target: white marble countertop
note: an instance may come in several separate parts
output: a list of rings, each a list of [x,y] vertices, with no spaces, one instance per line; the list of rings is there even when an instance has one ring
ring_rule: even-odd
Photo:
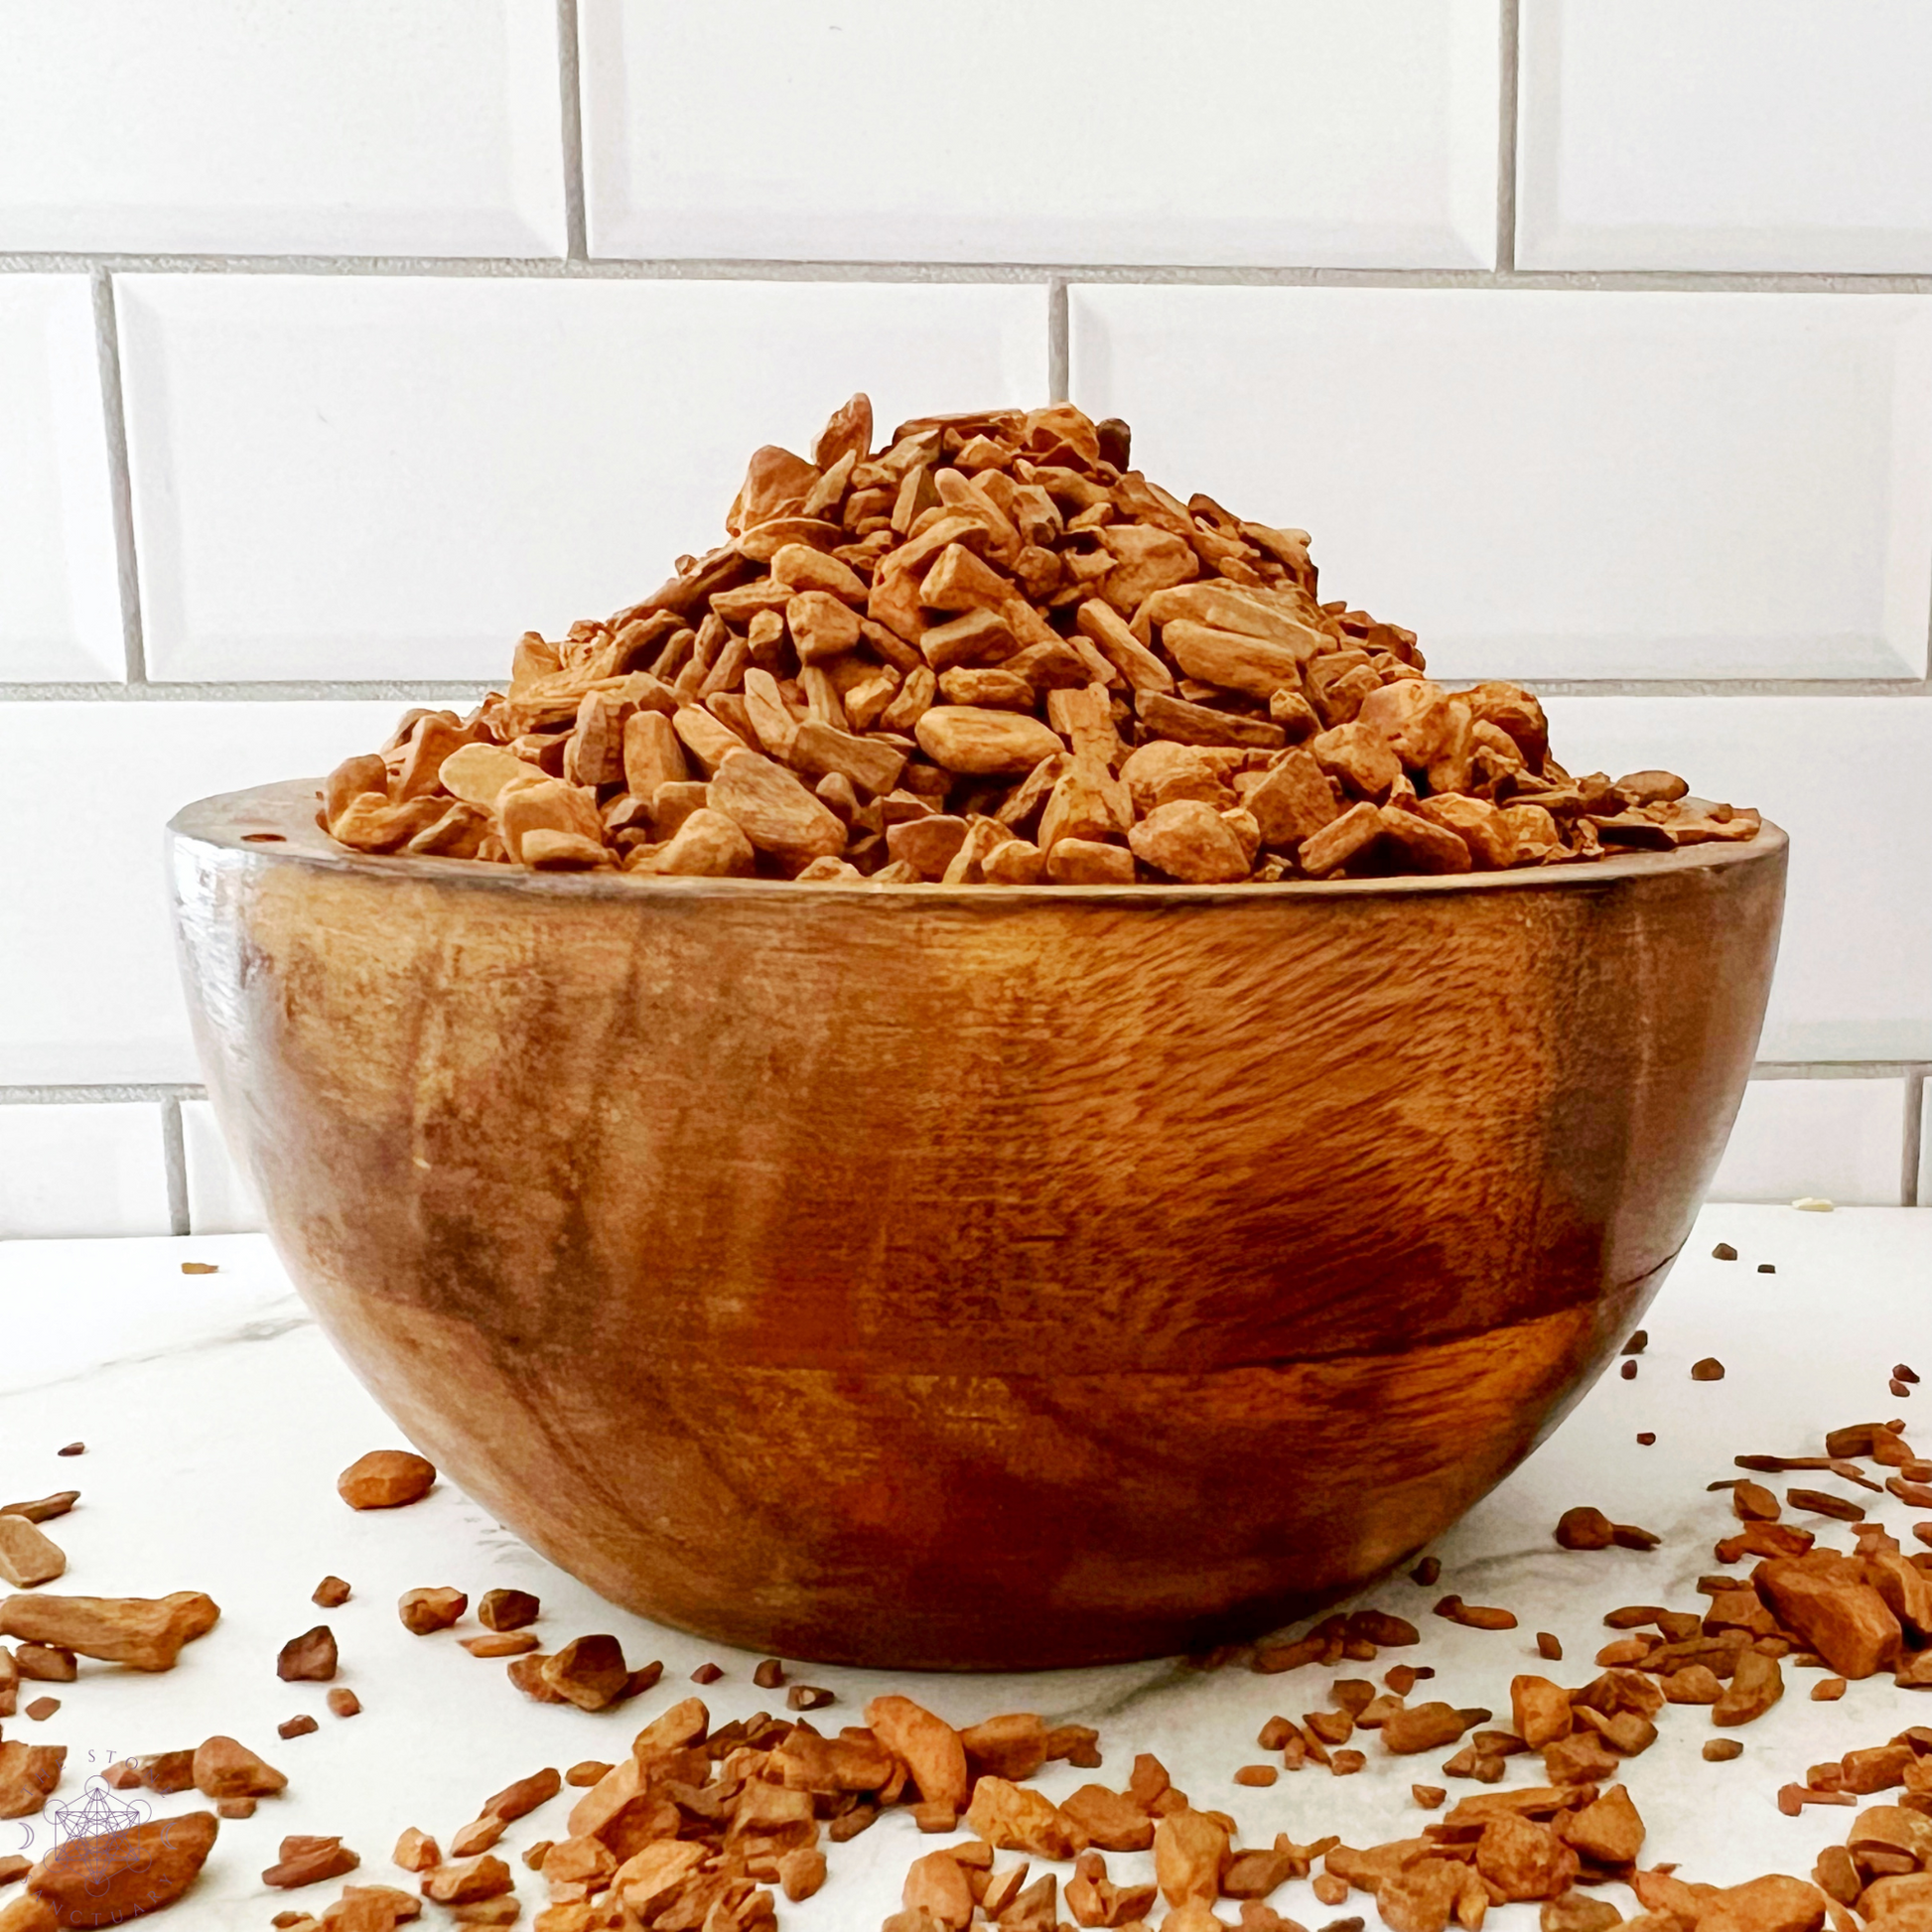
[[[713,1659],[727,1674],[703,1693],[717,1723],[783,1703],[752,1685],[753,1658],[616,1611],[528,1550],[447,1482],[413,1508],[356,1515],[336,1497],[335,1475],[361,1451],[403,1442],[308,1318],[263,1237],[23,1243],[0,1247],[0,1488],[10,1500],[78,1486],[79,1506],[46,1527],[70,1560],[57,1590],[114,1595],[207,1589],[223,1615],[169,1674],[141,1675],[86,1662],[49,1721],[8,1720],[6,1737],[69,1746],[64,1803],[114,1756],[190,1746],[213,1731],[237,1736],[288,1774],[288,1791],[222,1832],[203,1878],[165,1923],[252,1930],[292,1903],[317,1911],[341,1886],[273,1893],[258,1881],[284,1833],[339,1834],[363,1857],[358,1881],[408,1883],[387,1858],[403,1826],[450,1835],[497,1788],[542,1766],[621,1757],[638,1725],[689,1690],[688,1672]],[[1364,1667],[1261,1677],[1238,1665],[1206,1675],[1172,1662],[997,1678],[798,1668],[793,1678],[834,1689],[845,1723],[880,1689],[901,1689],[960,1724],[1012,1709],[1099,1726],[1104,1770],[1048,1766],[1038,1783],[1056,1796],[1092,1778],[1123,1786],[1136,1750],[1155,1750],[1194,1801],[1233,1813],[1248,1844],[1336,1833],[1356,1846],[1415,1834],[1426,1820],[1408,1795],[1449,1752],[1391,1758],[1366,1734],[1367,1769],[1339,1780],[1313,1767],[1260,1790],[1231,1784],[1267,1717],[1326,1708],[1328,1679],[1426,1661],[1440,1673],[1424,1694],[1492,1708],[1506,1725],[1510,1675],[1537,1668],[1534,1631],[1554,1630],[1567,1647],[1559,1681],[1587,1682],[1607,1608],[1630,1601],[1702,1608],[1695,1585],[1731,1522],[1726,1495],[1705,1493],[1739,1451],[1818,1452],[1826,1428],[1932,1408],[1932,1382],[1904,1403],[1885,1390],[1895,1360],[1932,1368],[1932,1212],[1871,1208],[1817,1215],[1779,1207],[1710,1206],[1646,1322],[1651,1341],[1634,1382],[1607,1376],[1531,1461],[1437,1544],[1442,1583],[1428,1591],[1399,1577],[1361,1598],[1417,1620],[1424,1643]],[[1707,1712],[1666,1706],[1659,1743],[1629,1765],[1627,1784],[1650,1830],[1643,1862],[1679,1861],[1685,1877],[1726,1884],[1775,1868],[1803,1875],[1852,1815],[1832,1808],[1781,1817],[1774,1793],[1807,1766],[1932,1718],[1932,1702],[1872,1678],[1833,1705],[1808,1701],[1809,1673],[1794,1671],[1783,1703],[1737,1735],[1741,1759],[1706,1765]],[[423,1585],[525,1587],[542,1597],[545,1647],[594,1630],[616,1632],[631,1662],[664,1661],[660,1688],[603,1715],[530,1703],[457,1643],[476,1623],[423,1639],[405,1632],[393,1608],[401,1590]],[[868,1932],[897,1907],[905,1865],[933,1845],[899,1812],[829,1854],[832,1876],[816,1899],[780,1911],[785,1928]],[[333,1626],[363,1716],[332,1718],[321,1685],[278,1682],[279,1645],[321,1620]],[[1550,1541],[1558,1514],[1581,1502],[1664,1536],[1655,1553],[1565,1554]],[[563,1831],[561,1799],[511,1827],[502,1844],[533,1917],[545,1890],[513,1854]],[[1517,1611],[1515,1632],[1464,1630],[1427,1613],[1445,1590]],[[48,1850],[52,1822],[0,1824],[0,1852]],[[1336,1917],[1296,1882],[1271,1901],[1311,1928]],[[325,1613],[309,1594],[328,1572],[352,1584],[351,1601]],[[1876,1496],[1873,1507],[1910,1549],[1911,1510]],[[1722,1383],[1692,1383],[1689,1364],[1713,1353],[1728,1366]],[[276,1723],[308,1711],[319,1731],[282,1742]],[[1499,1932],[1527,1932],[1532,1907],[1505,1908]],[[1510,1784],[1541,1781],[1531,1757],[1512,1761]],[[190,1794],[149,1801],[163,1814],[197,1805]],[[1138,1876],[1146,1858],[1113,1858],[1115,1876]],[[183,1277],[183,1259],[216,1262],[218,1274]],[[1731,1265],[1709,1258],[1720,1239],[1740,1249]]]

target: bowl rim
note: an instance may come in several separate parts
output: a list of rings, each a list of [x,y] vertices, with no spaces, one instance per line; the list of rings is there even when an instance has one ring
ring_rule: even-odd
[[[1608,888],[1623,882],[1705,872],[1782,858],[1789,844],[1785,830],[1766,819],[1751,841],[1713,841],[1668,852],[1635,852],[1599,861],[1499,872],[1221,885],[1157,884],[1062,886],[877,884],[868,879],[815,882],[806,889],[789,880],[634,875],[620,871],[536,872],[503,864],[418,855],[375,855],[337,846],[314,822],[323,779],[303,777],[207,796],[183,807],[167,823],[171,848],[191,844],[270,864],[293,864],[364,878],[568,898],[610,898],[641,903],[692,897],[757,900],[770,896],[845,898],[923,905],[959,900],[1008,904],[1097,904],[1156,907],[1194,902],[1326,901],[1456,894]]]

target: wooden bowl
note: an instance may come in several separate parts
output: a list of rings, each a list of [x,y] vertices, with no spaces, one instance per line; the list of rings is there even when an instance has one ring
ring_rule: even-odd
[[[1267,887],[1088,889],[909,888],[530,874],[481,863],[355,856],[326,842],[308,781],[204,800],[170,828],[180,939],[203,1060],[225,1137],[259,1188],[279,1253],[331,1335],[411,1440],[527,1542],[624,1607],[732,1644],[805,1660],[961,1669],[1082,1664],[1178,1651],[1270,1628],[1354,1588],[1436,1537],[1545,1437],[1628,1334],[1685,1239],[1747,1080],[1774,959],[1787,856],[1785,835],[1549,871]]]

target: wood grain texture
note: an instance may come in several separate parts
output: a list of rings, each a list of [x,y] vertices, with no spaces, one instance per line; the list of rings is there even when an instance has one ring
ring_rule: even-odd
[[[806,1659],[959,1668],[1067,1664],[1158,1653],[1272,1624],[1359,1584],[1435,1536],[1532,1449],[1610,1357],[1683,1242],[1743,1091],[1767,993],[1783,894],[1784,835],[1556,871],[1294,887],[947,889],[549,876],[341,853],[312,829],[312,785],[210,799],[176,820],[174,862],[183,958],[211,1096],[293,1275],[344,1351],[420,1448],[535,1546],[627,1607],[737,1643]]]

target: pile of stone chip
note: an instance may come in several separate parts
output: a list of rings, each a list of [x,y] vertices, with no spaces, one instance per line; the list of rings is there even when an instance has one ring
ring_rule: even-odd
[[[1209,884],[1504,870],[1754,836],[1757,814],[1690,799],[1683,779],[1661,771],[1574,777],[1551,757],[1543,708],[1520,686],[1492,681],[1453,693],[1427,676],[1414,633],[1318,595],[1306,532],[1247,521],[1200,493],[1183,502],[1130,467],[1127,425],[1092,421],[1071,405],[912,419],[875,453],[870,400],[858,394],[834,414],[807,459],[772,446],[758,450],[725,523],[731,539],[608,621],[579,621],[555,644],[531,632],[517,645],[510,681],[465,720],[448,711],[412,711],[382,753],[347,759],[328,780],[320,823],[345,846],[553,869],[904,884]]]

